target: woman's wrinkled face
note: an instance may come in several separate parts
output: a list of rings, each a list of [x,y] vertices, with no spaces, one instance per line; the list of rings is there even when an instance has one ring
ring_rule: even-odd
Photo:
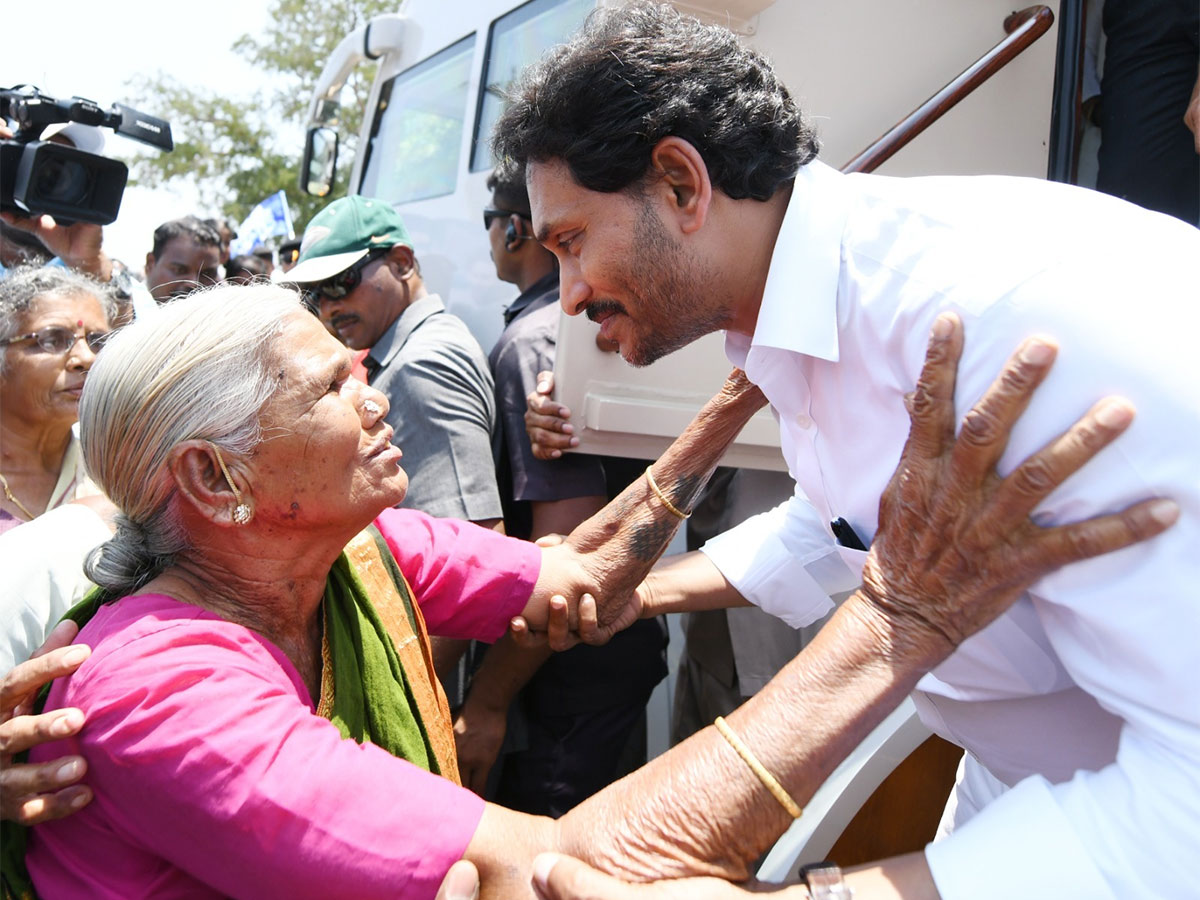
[[[310,314],[298,309],[275,340],[272,373],[278,388],[264,407],[261,422],[264,438],[251,457],[250,485],[256,522],[278,521],[282,525],[355,533],[371,522],[381,511],[402,501],[407,489],[407,476],[400,465],[401,451],[391,443],[393,429],[384,420],[388,407],[386,396],[351,377],[351,354]]]
[[[107,333],[110,326],[101,302],[91,294],[37,297],[18,321],[16,335],[25,335],[53,327],[64,328],[76,335],[77,339],[65,353],[43,350],[35,339],[19,341],[7,346],[0,395],[0,411],[8,429],[34,431],[70,427],[78,418],[78,406],[84,383],[95,358],[85,338],[88,333]]]

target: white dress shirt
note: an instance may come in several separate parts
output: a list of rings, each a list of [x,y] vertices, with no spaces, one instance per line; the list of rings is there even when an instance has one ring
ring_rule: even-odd
[[[999,470],[1006,473],[1061,432],[1100,398],[1119,393],[1139,411],[1132,428],[1050,496],[1036,514],[1047,526],[1114,511],[1151,496],[1170,496],[1180,503],[1183,515],[1171,530],[1147,543],[1063,569],[1039,581],[1015,606],[920,682],[917,703],[926,725],[963,747],[1009,790],[953,835],[925,850],[937,887],[947,900],[1020,896],[1097,898],[1200,897],[1195,861],[1200,839],[1200,434],[1200,230],[1092,191],[1027,179],[996,177],[899,179],[839,173],[819,162],[801,169],[778,239],[754,336],[727,335],[727,355],[763,389],[779,417],[785,459],[811,507],[799,497],[710,542],[704,551],[749,600],[798,627],[828,610],[830,594],[858,579],[864,554],[835,547],[828,522],[844,516],[867,544],[876,531],[879,500],[909,431],[903,396],[915,386],[933,319],[942,311],[955,310],[965,324],[965,349],[958,376],[955,406],[961,415],[980,397],[1020,341],[1036,332],[1054,337],[1060,348],[1056,364],[1012,434]]]

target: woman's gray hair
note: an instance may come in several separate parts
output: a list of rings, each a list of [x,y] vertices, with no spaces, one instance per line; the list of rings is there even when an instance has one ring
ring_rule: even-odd
[[[110,325],[114,321],[117,311],[116,301],[108,287],[88,275],[60,266],[27,265],[11,270],[6,277],[0,280],[0,342],[17,335],[20,321],[35,305],[40,298],[92,295],[98,300]],[[4,371],[8,347],[0,343],[0,372]]]
[[[166,568],[189,543],[182,528],[175,484],[166,464],[172,448],[185,440],[208,440],[230,455],[248,455],[261,440],[260,412],[277,385],[269,369],[276,356],[269,347],[289,316],[303,310],[298,293],[274,284],[246,286],[222,285],[170,302],[154,315],[128,326],[110,340],[89,373],[80,404],[82,452],[88,472],[120,510],[115,537],[92,553],[85,568],[89,578],[103,588],[122,595],[134,591]]]

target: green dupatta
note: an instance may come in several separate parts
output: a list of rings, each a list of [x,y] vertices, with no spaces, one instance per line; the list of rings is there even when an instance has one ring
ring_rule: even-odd
[[[371,743],[426,770],[458,781],[457,763],[446,700],[434,675],[423,618],[405,579],[377,529],[372,525],[349,544],[332,567],[325,589],[322,681],[317,713],[331,721],[345,738]],[[4,900],[37,900],[25,863],[28,828],[9,821],[1,823],[3,848],[0,860]],[[85,626],[105,603],[117,598],[96,587],[63,616]],[[35,708],[40,713],[49,692],[49,684],[39,692]],[[13,762],[25,762],[27,752]]]

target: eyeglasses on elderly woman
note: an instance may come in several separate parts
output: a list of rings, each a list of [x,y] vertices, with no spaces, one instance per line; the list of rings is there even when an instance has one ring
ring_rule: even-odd
[[[34,341],[43,352],[54,354],[66,354],[80,340],[84,340],[92,353],[99,353],[111,333],[110,331],[100,331],[78,332],[62,326],[49,326],[36,331],[11,337],[0,341],[0,345],[9,345],[23,342]]]

